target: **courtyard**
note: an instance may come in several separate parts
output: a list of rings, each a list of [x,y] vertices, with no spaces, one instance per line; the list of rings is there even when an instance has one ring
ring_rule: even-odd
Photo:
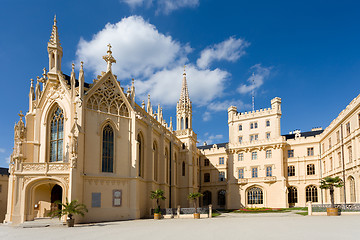
[[[223,214],[217,217],[197,220],[193,219],[165,219],[156,221],[151,219],[87,224],[76,225],[73,229],[65,226],[34,227],[30,228],[14,227],[4,225],[0,225],[0,239],[14,239],[18,240],[27,239],[75,239],[79,240],[84,239],[185,239],[187,240],[194,239],[290,239],[294,240],[299,239],[359,239],[360,233],[360,229],[358,225],[360,220],[360,215],[345,215],[337,217],[317,216],[304,216],[298,215],[293,212],[288,212],[284,213],[244,214],[231,213]]]

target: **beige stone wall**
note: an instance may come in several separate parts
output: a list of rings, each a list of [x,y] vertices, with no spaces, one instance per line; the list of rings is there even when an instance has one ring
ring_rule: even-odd
[[[0,175],[0,222],[4,222],[3,221],[5,218],[6,211],[7,207],[8,187],[8,182],[9,178],[8,175]]]

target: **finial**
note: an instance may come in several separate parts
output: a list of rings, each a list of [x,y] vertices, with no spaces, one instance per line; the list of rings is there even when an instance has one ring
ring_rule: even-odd
[[[18,115],[21,119],[23,119],[21,118],[25,116],[23,114],[21,110],[20,113]]]
[[[73,64],[72,62],[72,72],[74,72],[75,66],[74,62]]]
[[[37,76],[37,82],[41,81],[40,80],[39,76]]]
[[[83,63],[85,62],[81,61],[81,64],[80,69],[83,70]]]
[[[184,65],[184,71],[183,75],[186,75],[186,65]]]
[[[134,78],[132,78],[132,85],[134,85]]]
[[[116,63],[116,61],[114,57],[112,55],[111,46],[110,42],[107,46],[108,46],[108,50],[107,52],[108,54],[104,56],[103,55],[103,59],[107,62],[107,72],[110,71],[111,71],[111,67],[112,63]]]
[[[148,99],[150,102],[150,94],[148,94]]]
[[[57,22],[56,17],[56,13],[54,16],[54,25],[55,27]]]
[[[46,76],[46,68],[44,66],[43,70],[43,74],[42,75],[45,80]]]
[[[145,106],[145,102],[146,101],[142,100],[142,107],[144,110]]]
[[[31,83],[31,87],[33,87],[33,84],[34,80],[32,79],[30,79]]]

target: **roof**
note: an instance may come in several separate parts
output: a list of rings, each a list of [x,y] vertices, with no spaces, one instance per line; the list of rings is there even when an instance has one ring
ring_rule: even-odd
[[[9,175],[8,168],[4,168],[0,167],[0,175]]]
[[[209,149],[214,148],[212,147],[216,144],[210,144],[211,145],[198,146],[197,148],[201,150]],[[227,142],[225,143],[219,143],[215,145],[217,145],[217,148],[225,147],[226,149],[226,145],[229,143]]]
[[[64,77],[64,78],[68,85],[71,85],[70,79],[72,78],[68,75],[64,74],[63,73]],[[78,87],[79,86],[79,82],[78,79],[75,79],[75,87]],[[84,86],[85,88],[89,88],[90,86],[90,84],[89,84],[85,82],[84,81]]]
[[[300,132],[300,136],[303,137],[312,137],[320,134],[325,130],[318,130],[316,131]],[[285,136],[286,140],[291,139],[295,139],[295,134],[285,134],[287,135],[283,135],[281,136]]]

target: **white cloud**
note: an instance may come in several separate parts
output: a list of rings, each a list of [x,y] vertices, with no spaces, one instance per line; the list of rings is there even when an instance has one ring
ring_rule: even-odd
[[[247,105],[242,102],[244,101],[238,100],[226,100],[224,101],[220,101],[212,102],[209,104],[208,104],[207,108],[212,111],[225,111],[231,106],[235,106],[239,109],[246,107]]]
[[[237,39],[233,37],[230,37],[230,38],[220,43],[214,45],[207,48],[202,51],[200,57],[197,61],[197,65],[201,68],[207,68],[211,63],[215,61],[226,60],[231,62],[235,62],[237,60],[246,53],[244,49],[250,45],[251,44],[246,41],[242,39]]]
[[[3,148],[0,148],[0,153],[5,153],[7,151]]]
[[[254,70],[254,76],[250,76],[247,80],[247,82],[249,82],[248,86],[247,84],[243,84],[238,87],[237,91],[240,93],[245,94],[250,92],[253,90],[257,89],[262,85],[263,85],[265,79],[269,77],[272,67],[262,67],[261,64],[257,64],[253,66],[250,68]],[[254,79],[254,83],[253,81]]]
[[[204,112],[202,117],[203,121],[209,121],[211,118],[211,113],[207,111]]]
[[[6,163],[9,164],[10,164],[10,156],[6,158],[5,159]]]
[[[206,132],[203,137],[204,140],[199,140],[199,144],[202,145],[205,141],[208,144],[213,144],[214,142],[219,143],[219,141],[223,139],[225,137],[221,134],[211,134],[211,135],[207,132]]]
[[[172,39],[172,37],[159,33],[155,26],[145,21],[142,17],[136,16],[130,16],[115,24],[108,23],[100,32],[96,33],[89,42],[81,38],[79,42],[77,52],[77,62],[84,61],[84,66],[86,70],[90,70],[97,74],[106,70],[106,63],[101,57],[106,54],[107,48],[107,44],[111,42],[113,55],[117,62],[116,64],[113,64],[113,71],[117,74],[119,79],[128,79],[132,77],[136,78],[150,76],[157,70],[167,67],[183,65],[186,60],[186,56],[192,49],[188,46],[183,46],[178,42]]]
[[[156,5],[157,10],[156,11],[157,14],[161,13],[168,14],[178,9],[183,8],[189,7],[193,8],[198,6],[199,4],[199,0],[119,0],[127,4],[133,9],[137,7],[144,7],[142,6],[149,7],[153,5],[153,4]]]

